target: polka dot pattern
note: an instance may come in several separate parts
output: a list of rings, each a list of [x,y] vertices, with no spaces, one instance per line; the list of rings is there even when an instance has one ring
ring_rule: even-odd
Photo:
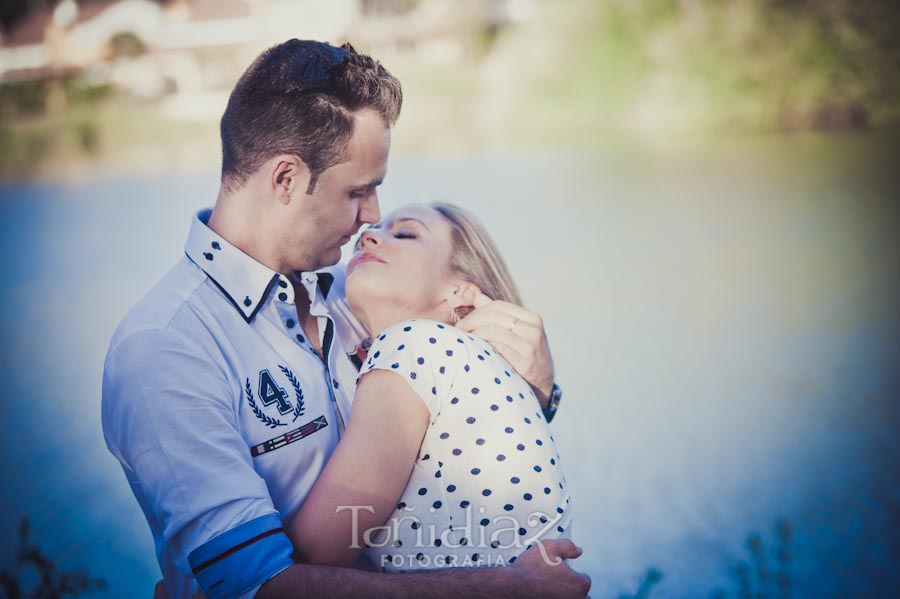
[[[541,538],[556,538],[570,535],[571,511],[559,457],[533,392],[503,358],[486,343],[451,326],[427,320],[410,320],[390,327],[376,338],[360,376],[376,368],[400,373],[428,408],[431,418],[411,477],[392,517],[398,523],[397,536],[380,546],[371,546],[365,551],[376,565],[388,571],[445,567],[450,559],[464,565],[480,560],[479,565],[509,565],[530,544]]]

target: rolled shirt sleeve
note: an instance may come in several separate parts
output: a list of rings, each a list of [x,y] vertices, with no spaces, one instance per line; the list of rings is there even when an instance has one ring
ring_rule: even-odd
[[[254,469],[247,443],[240,434],[232,398],[240,392],[240,383],[230,378],[202,348],[163,330],[145,330],[132,333],[111,346],[104,371],[102,413],[104,433],[108,447],[121,464],[154,534],[160,563],[172,563],[178,572],[163,572],[170,596],[176,598],[191,593],[192,576],[209,599],[222,599],[250,595],[265,581],[293,564],[291,545],[285,534],[264,481]]]

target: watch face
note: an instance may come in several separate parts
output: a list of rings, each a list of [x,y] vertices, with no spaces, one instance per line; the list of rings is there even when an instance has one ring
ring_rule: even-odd
[[[547,422],[550,423],[554,418],[557,411],[559,402],[561,397],[561,392],[555,384],[550,396],[550,400],[546,408],[543,409],[543,414]]]
[[[555,409],[556,404],[561,400],[562,394],[561,388],[558,385],[554,384],[552,389],[551,396],[551,402]]]

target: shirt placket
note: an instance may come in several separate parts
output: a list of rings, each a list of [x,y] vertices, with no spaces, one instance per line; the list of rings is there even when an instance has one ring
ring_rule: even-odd
[[[279,318],[285,329],[288,336],[303,349],[312,353],[312,349],[309,344],[298,321],[295,300],[295,293],[293,287],[284,275],[279,275],[275,297]]]
[[[310,297],[310,314],[317,318],[317,326],[319,337],[319,344],[322,349],[322,354],[320,358],[325,368],[326,385],[333,408],[338,420],[339,432],[341,436],[346,427],[345,416],[337,399],[339,384],[333,373],[332,349],[336,343],[334,323],[318,287],[318,277],[313,273],[304,273],[300,276],[300,280]]]

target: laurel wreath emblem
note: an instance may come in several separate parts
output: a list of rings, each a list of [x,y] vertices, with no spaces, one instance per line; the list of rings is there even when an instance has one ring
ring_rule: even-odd
[[[258,406],[255,402],[249,377],[246,380],[246,391],[248,398],[248,402],[255,416],[265,424],[271,428],[275,428],[279,426],[286,426],[286,423],[280,421],[280,420],[267,416]]]
[[[279,365],[279,369],[283,372],[294,389],[295,392],[296,404],[293,411],[293,421],[296,421],[298,417],[302,416],[305,412],[304,397],[298,381],[291,371],[287,368],[285,366]]]

